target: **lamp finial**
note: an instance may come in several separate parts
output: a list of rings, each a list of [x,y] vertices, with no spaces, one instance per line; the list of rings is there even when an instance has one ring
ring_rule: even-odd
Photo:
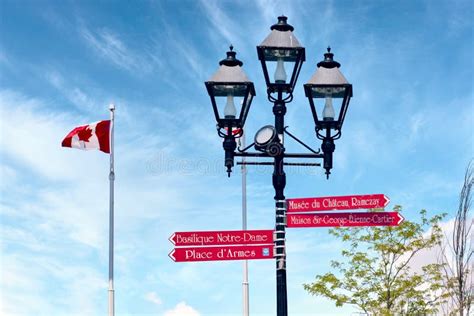
[[[334,55],[335,54],[331,53],[331,47],[329,46],[327,47],[327,51],[324,55],[324,60],[318,63],[317,66],[317,67],[332,68],[336,67],[338,68],[340,67],[340,63],[336,62],[333,58]]]

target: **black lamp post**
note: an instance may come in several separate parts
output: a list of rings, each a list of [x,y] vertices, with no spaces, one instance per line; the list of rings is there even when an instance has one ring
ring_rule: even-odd
[[[271,32],[257,48],[258,57],[261,63],[267,87],[267,92],[269,100],[274,103],[273,110],[275,118],[275,132],[278,137],[272,141],[271,147],[280,149],[273,154],[274,158],[273,184],[275,191],[274,197],[276,205],[275,243],[277,298],[277,315],[287,315],[287,290],[285,236],[286,214],[286,205],[284,191],[286,184],[286,175],[283,169],[285,149],[283,144],[284,124],[284,117],[286,113],[286,102],[291,102],[293,89],[295,85],[302,65],[305,60],[305,50],[299,42],[293,33],[294,28],[287,23],[287,17],[280,16],[277,23],[271,26]],[[271,64],[275,64],[273,76],[269,72]],[[288,80],[285,68],[289,68],[291,75]],[[263,132],[260,130],[257,136]],[[286,93],[285,98],[282,93]]]
[[[284,125],[284,117],[286,113],[286,103],[291,102],[295,85],[305,58],[305,51],[293,33],[294,28],[287,23],[287,17],[280,16],[277,23],[271,27],[271,32],[257,48],[258,57],[261,62],[267,87],[268,100],[273,103],[273,111],[275,118],[275,125],[264,126],[257,132],[253,143],[244,149],[237,148],[235,138],[240,137],[255,92],[253,84],[241,70],[242,62],[236,59],[231,47],[226,59],[221,61],[219,70],[205,83],[210,96],[216,119],[219,137],[224,138],[225,164],[229,177],[233,166],[235,156],[273,158],[273,162],[244,162],[249,165],[274,165],[272,182],[275,190],[274,200],[276,204],[275,245],[277,296],[277,316],[284,316],[288,314],[285,240],[286,206],[284,191],[286,184],[285,165],[310,166],[320,166],[320,163],[285,163],[284,158],[310,158],[323,159],[327,176],[329,176],[332,165],[332,154],[335,148],[334,140],[340,138],[342,126],[352,92],[352,87],[339,71],[340,64],[333,60],[333,55],[328,48],[324,61],[317,64],[317,71],[304,87],[309,101],[315,124],[316,136],[323,141],[322,146],[323,154],[314,150],[290,133]],[[283,141],[285,133],[309,151],[309,153],[286,153]],[[321,115],[318,115],[315,99],[326,99],[326,104]],[[339,114],[336,118],[331,99],[342,99]],[[227,102],[222,112],[215,97],[227,97]],[[240,113],[231,99],[238,96],[242,98]],[[254,146],[256,152],[247,151]],[[287,69],[292,74],[287,77]]]

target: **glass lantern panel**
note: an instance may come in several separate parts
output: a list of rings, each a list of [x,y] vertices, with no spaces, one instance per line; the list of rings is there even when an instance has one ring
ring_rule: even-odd
[[[239,84],[241,85],[231,84],[220,84],[218,85],[216,84],[212,86],[212,88],[214,96],[226,96],[230,94],[231,94],[235,97],[240,96],[245,96],[248,90],[247,85]]]
[[[269,78],[271,83],[290,83],[291,77],[295,66],[295,62],[285,62],[283,58],[279,60],[275,60],[275,62],[267,62],[266,65]]]
[[[247,113],[242,113],[242,115],[247,115],[252,101],[253,99],[253,95],[251,93],[250,89],[249,89],[247,97],[242,100],[242,102],[245,101],[245,107],[241,109]],[[245,117],[242,117],[242,119],[245,119]]]
[[[344,98],[340,96],[340,92],[336,92],[339,90],[332,90],[333,94],[328,93],[328,88],[323,88],[327,90],[317,93],[322,96],[313,98],[313,100],[318,117],[318,120],[323,121],[335,121],[339,119],[339,115],[342,108]]]
[[[242,119],[241,115],[242,111],[242,107],[246,97],[238,95],[234,95],[230,92],[226,94],[218,96],[215,98],[218,111],[219,111],[219,117],[222,119]]]
[[[264,51],[264,56],[266,61],[278,61],[278,59],[282,59],[287,62],[295,62],[297,59],[298,55],[298,51],[294,49],[288,49],[280,48],[282,49],[270,48],[265,48]]]
[[[343,98],[345,94],[346,87],[330,86],[318,86],[316,87],[312,87],[312,94],[313,98],[325,98],[329,96],[333,98]]]

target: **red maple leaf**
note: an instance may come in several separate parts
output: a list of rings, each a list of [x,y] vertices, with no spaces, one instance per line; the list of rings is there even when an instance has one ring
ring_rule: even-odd
[[[86,127],[86,128],[78,132],[78,134],[77,134],[80,141],[90,142],[89,141],[89,140],[92,135],[92,129],[91,129],[88,127]]]

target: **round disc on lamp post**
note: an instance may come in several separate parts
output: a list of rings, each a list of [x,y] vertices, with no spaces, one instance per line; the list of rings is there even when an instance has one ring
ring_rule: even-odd
[[[271,26],[271,32],[257,48],[258,57],[261,62],[267,87],[269,93],[280,91],[288,93],[292,93],[303,62],[305,61],[305,49],[301,45],[296,37],[293,33],[294,27],[287,23],[287,16],[279,16],[277,23]],[[270,70],[274,70],[274,74],[269,74]],[[288,68],[291,63],[292,69]]]

